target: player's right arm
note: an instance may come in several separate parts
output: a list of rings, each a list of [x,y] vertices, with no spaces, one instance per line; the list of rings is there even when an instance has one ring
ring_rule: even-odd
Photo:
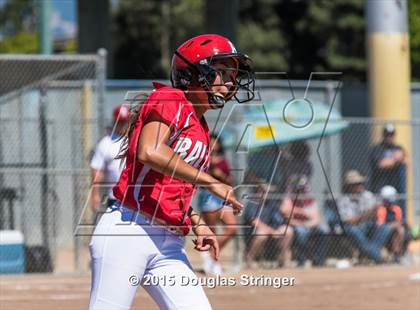
[[[105,176],[104,172],[101,170],[91,169],[92,188],[91,197],[91,206],[93,211],[96,212],[100,209],[101,203],[101,191],[99,184],[104,180]]]
[[[141,163],[149,165],[154,170],[162,173],[185,181],[193,184],[197,184],[204,187],[217,196],[223,199],[229,204],[231,204],[234,211],[239,212],[243,207],[241,203],[235,197],[232,187],[217,180],[209,174],[195,168],[187,163],[171,148],[166,144],[169,138],[170,132],[169,126],[161,121],[157,118],[151,118],[143,127],[139,139],[137,149],[137,158]]]
[[[96,148],[90,164],[91,170],[91,180],[92,184],[91,199],[91,206],[93,211],[96,212],[100,209],[101,203],[101,185],[105,178],[106,156],[106,145],[103,138],[99,143]]]

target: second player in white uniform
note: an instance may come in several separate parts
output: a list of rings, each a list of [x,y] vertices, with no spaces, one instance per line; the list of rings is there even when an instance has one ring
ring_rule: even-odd
[[[108,203],[111,205],[115,198],[112,192],[112,188],[119,179],[123,167],[121,164],[121,160],[116,158],[121,148],[122,139],[120,138],[124,135],[127,128],[129,117],[129,106],[120,104],[113,111],[113,127],[110,133],[101,139],[97,145],[93,156],[90,163],[93,185],[91,197],[91,205],[94,212],[96,212],[100,209],[102,192],[106,192],[108,199]]]

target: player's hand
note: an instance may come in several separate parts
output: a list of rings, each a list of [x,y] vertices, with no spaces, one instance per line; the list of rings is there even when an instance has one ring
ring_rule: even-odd
[[[232,186],[225,184],[221,182],[218,182],[211,184],[208,189],[211,192],[221,198],[225,200],[225,205],[232,207],[233,211],[235,215],[239,214],[243,208],[243,206],[237,199],[233,190]]]
[[[197,225],[193,230],[193,231],[196,235],[196,237],[192,240],[195,246],[194,249],[198,250],[199,251],[208,251],[212,248],[215,260],[218,260],[219,254],[219,244],[215,235],[214,234],[207,225],[203,224],[200,225]]]

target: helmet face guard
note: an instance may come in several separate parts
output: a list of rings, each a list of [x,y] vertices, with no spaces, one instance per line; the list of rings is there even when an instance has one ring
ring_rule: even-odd
[[[215,55],[209,58],[201,60],[197,63],[193,63],[188,60],[177,51],[175,51],[175,55],[188,65],[187,69],[175,71],[178,76],[171,76],[171,81],[174,86],[180,86],[186,88],[191,85],[197,84],[207,92],[209,102],[212,108],[222,108],[226,102],[234,98],[238,103],[242,103],[250,101],[255,97],[254,93],[255,87],[255,77],[251,65],[251,61],[248,56],[240,53],[226,53]],[[220,84],[213,84],[218,74],[224,82],[221,86],[226,86],[226,73],[229,73],[228,76],[232,84],[227,95],[223,97],[216,95],[212,92],[212,86],[217,86]],[[214,61],[233,58],[237,64],[237,68],[227,68],[219,69],[214,67]],[[181,83],[173,83],[178,80]]]
[[[255,89],[255,76],[251,64],[251,60],[247,55],[239,53],[232,53],[228,54],[221,54],[213,56],[210,61],[210,65],[214,61],[221,59],[231,58],[235,59],[238,64],[238,67],[234,69],[230,68],[222,69],[227,71],[236,70],[236,73],[233,81],[235,92],[226,100],[230,100],[233,96],[238,103],[243,103],[248,102],[254,99],[255,95],[254,93]]]

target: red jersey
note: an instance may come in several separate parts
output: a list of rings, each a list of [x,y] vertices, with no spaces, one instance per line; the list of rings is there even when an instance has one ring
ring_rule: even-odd
[[[153,83],[155,89],[143,103],[129,143],[125,167],[118,182],[113,189],[113,195],[127,207],[141,210],[171,225],[183,226],[184,232],[188,233],[190,221],[186,214],[189,208],[192,197],[196,188],[190,183],[163,174],[154,170],[150,166],[143,164],[137,160],[137,150],[138,140],[143,126],[151,115],[158,118],[170,128],[170,137],[167,143],[186,162],[200,170],[207,171],[209,163],[209,148],[210,142],[208,126],[204,116],[199,121],[191,102],[187,100],[182,90],[166,86],[159,83]]]

